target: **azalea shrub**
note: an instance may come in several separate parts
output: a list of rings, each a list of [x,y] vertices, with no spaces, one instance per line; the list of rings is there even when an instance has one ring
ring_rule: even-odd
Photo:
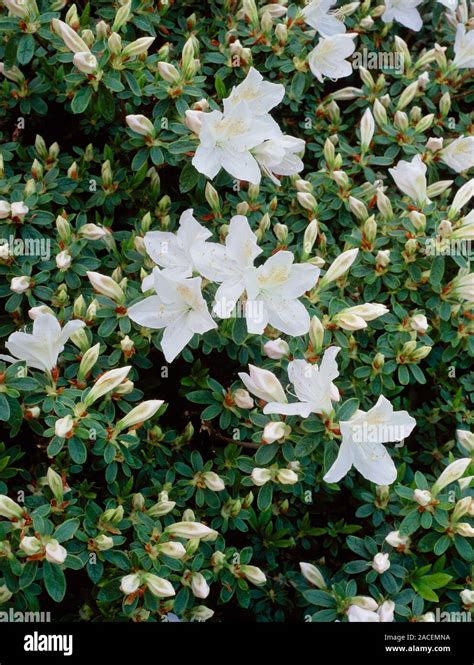
[[[468,266],[474,230],[474,127],[473,118],[474,16],[467,0],[365,0],[357,2],[266,0],[108,1],[71,4],[63,0],[1,0],[0,261],[2,312],[0,323],[0,611],[50,611],[53,621],[440,621],[445,616],[470,617],[473,609],[474,435],[471,430],[474,279]]]

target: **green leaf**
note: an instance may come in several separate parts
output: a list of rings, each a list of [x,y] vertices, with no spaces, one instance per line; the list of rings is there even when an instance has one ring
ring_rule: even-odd
[[[9,403],[6,397],[3,393],[0,393],[0,420],[3,421],[8,421],[10,417],[10,408]]]
[[[74,114],[79,114],[84,112],[87,108],[90,102],[92,95],[92,87],[83,87],[77,92],[72,100],[71,105],[71,109]]]
[[[65,596],[66,588],[66,579],[64,573],[59,565],[45,561],[43,565],[43,575],[45,587],[50,597],[56,602],[61,602]]]
[[[79,527],[80,523],[80,519],[69,519],[62,524],[57,527],[54,533],[53,537],[59,542],[63,542],[72,538]]]
[[[35,40],[32,34],[24,34],[20,39],[18,44],[17,53],[17,60],[20,65],[25,65],[29,63],[32,58],[33,58],[36,46]]]
[[[399,528],[401,535],[410,535],[416,531],[420,525],[420,515],[417,508],[409,513],[405,517],[402,521]]]
[[[260,511],[265,511],[271,506],[273,497],[273,487],[271,482],[268,482],[260,488],[257,499],[257,505]]]
[[[86,461],[87,457],[87,449],[84,443],[77,437],[73,437],[69,440],[68,445],[69,453],[73,461],[78,464],[82,464]]]
[[[194,188],[198,181],[200,176],[199,172],[195,169],[191,162],[188,162],[184,167],[181,172],[179,180],[179,187],[181,193],[186,193],[190,191]]]

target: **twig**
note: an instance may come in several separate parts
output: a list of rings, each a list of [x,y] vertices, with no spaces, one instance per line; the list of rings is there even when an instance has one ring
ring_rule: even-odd
[[[212,436],[221,441],[228,443],[234,444],[245,448],[254,449],[258,449],[260,445],[252,442],[236,440],[230,437],[228,437],[215,430],[212,426],[209,421],[202,421],[201,430],[206,432],[210,436]]]

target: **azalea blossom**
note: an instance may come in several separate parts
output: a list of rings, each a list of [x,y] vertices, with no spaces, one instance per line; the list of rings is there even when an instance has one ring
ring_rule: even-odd
[[[286,251],[279,251],[268,259],[260,268],[248,269],[245,273],[246,290],[248,299],[245,310],[248,332],[261,335],[268,324],[289,335],[299,336],[307,333],[310,325],[310,316],[304,305],[298,299],[314,286],[319,276],[319,269],[309,263],[301,264],[293,264],[294,258],[293,253]]]
[[[383,443],[400,441],[409,435],[416,424],[416,420],[405,411],[394,411],[392,404],[381,394],[376,404],[367,412],[357,411],[349,421],[341,421],[339,424],[342,436],[342,440],[337,458],[330,469],[324,476],[324,480],[329,483],[337,482],[343,478],[353,466],[361,473],[364,478],[379,485],[389,485],[395,481],[397,474],[395,465]]]
[[[217,243],[197,243],[189,247],[193,263],[200,274],[208,279],[221,284],[216,293],[214,311],[222,318],[229,318],[237,301],[245,290],[245,273],[248,268],[253,266],[255,258],[263,251],[258,245],[256,236],[251,229],[246,217],[242,215],[236,215],[230,220],[229,229],[224,245]]]
[[[163,268],[162,274],[171,276],[188,277],[192,275],[194,267],[192,256],[192,248],[199,248],[206,239],[211,237],[212,233],[198,222],[193,215],[193,209],[188,209],[180,216],[178,231],[174,233],[159,231],[150,231],[145,234],[144,239],[145,249],[155,264]],[[153,274],[144,280],[143,290],[153,289]]]
[[[332,401],[339,401],[340,397],[338,389],[333,382],[339,375],[336,357],[341,348],[333,346],[325,350],[320,366],[308,363],[304,360],[292,360],[288,366],[288,376],[295,389],[296,396],[301,401],[289,404],[278,401],[273,401],[264,406],[264,414],[270,414],[299,415],[304,418],[308,417],[310,413],[330,413],[332,409]]]
[[[474,166],[474,136],[460,136],[441,151],[440,156],[442,161],[453,170],[459,173],[466,171]],[[474,60],[472,65],[474,68]]]
[[[397,164],[395,168],[388,169],[394,180],[398,188],[420,206],[431,202],[427,197],[427,182],[426,175],[427,167],[423,162],[420,155],[418,154],[409,162],[401,159]]]
[[[255,116],[263,116],[279,104],[281,103],[285,94],[285,87],[281,84],[277,84],[264,80],[263,76],[253,67],[251,67],[245,79],[238,85],[233,88],[229,96],[223,100],[223,104],[225,113],[235,108],[241,101],[245,102],[249,111]]]
[[[200,143],[192,160],[194,167],[209,178],[214,178],[222,168],[235,178],[256,184],[260,184],[261,176],[259,165],[250,150],[261,144],[266,140],[278,135],[279,128],[270,116],[254,116],[247,102],[241,101],[231,106],[225,113],[215,110],[203,115],[201,119],[201,127],[199,135]]]
[[[469,68],[474,68],[474,31],[472,30],[466,31],[466,26],[462,23],[458,23],[456,31],[454,46],[454,51],[455,55],[453,63],[458,69]]]
[[[171,278],[163,273],[156,267],[153,272],[155,290],[157,295],[150,296],[130,307],[128,313],[130,319],[139,325],[154,329],[164,329],[161,345],[167,362],[172,362],[191,340],[194,334],[202,334],[218,326],[208,312],[207,305],[201,293],[202,278],[198,277],[194,278]]]
[[[324,76],[334,80],[346,77],[351,75],[353,71],[352,64],[346,58],[352,55],[355,50],[354,38],[358,35],[354,33],[346,33],[320,39],[318,45],[308,54],[308,61],[311,71],[322,84]]]
[[[85,327],[85,322],[78,320],[69,321],[62,329],[56,317],[47,313],[37,315],[33,323],[33,329],[31,333],[21,332],[12,333],[5,344],[6,348],[13,356],[0,354],[0,360],[14,363],[20,361],[25,361],[28,367],[49,372],[57,365],[59,355],[63,352],[65,344],[76,330]]]
[[[344,23],[338,19],[329,11],[332,6],[336,4],[336,0],[312,0],[302,9],[302,16],[307,24],[319,32],[322,37],[328,37],[340,34],[345,33],[346,29]]]
[[[416,7],[421,4],[424,0],[384,0],[385,10],[382,15],[382,19],[385,23],[389,23],[395,21],[408,28],[414,31],[419,31],[423,25],[422,17]]]
[[[305,148],[305,140],[282,134],[267,140],[253,150],[253,154],[262,170],[276,185],[280,185],[280,180],[275,176],[290,176],[295,175],[304,169],[304,165],[298,154],[303,152]]]

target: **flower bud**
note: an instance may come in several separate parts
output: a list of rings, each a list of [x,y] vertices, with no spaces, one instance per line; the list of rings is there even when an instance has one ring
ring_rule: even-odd
[[[41,542],[38,538],[34,537],[26,537],[21,538],[20,545],[20,549],[24,552],[29,556],[33,556],[37,554],[41,551],[43,546]]]
[[[326,272],[322,279],[320,281],[320,287],[322,288],[339,278],[347,272],[355,260],[359,251],[358,247],[341,253],[334,261]]]
[[[456,436],[459,443],[462,447],[470,453],[474,452],[474,433],[467,430],[461,430],[457,429],[456,432]]]
[[[276,422],[272,421],[265,425],[262,437],[262,442],[266,444],[270,444],[283,439],[287,434],[287,427],[284,422],[280,421]]]
[[[63,564],[67,557],[68,553],[66,549],[55,539],[51,539],[46,545],[45,550],[45,556],[47,561],[54,564],[59,565]]]
[[[361,150],[364,154],[368,149],[373,137],[375,127],[374,118],[369,108],[367,108],[363,115],[361,121],[360,130]]]
[[[47,470],[47,481],[50,488],[58,504],[63,501],[64,488],[62,479],[60,475],[51,467]]]
[[[91,74],[95,73],[98,67],[98,62],[96,58],[93,54],[88,51],[84,52],[80,52],[75,54],[73,58],[73,62],[76,67],[83,73],[87,74]]]
[[[225,489],[225,486],[224,482],[220,476],[214,472],[210,471],[202,472],[201,476],[207,488],[213,491],[221,491]]]
[[[65,438],[72,433],[74,425],[73,419],[70,414],[64,417],[56,420],[54,430],[55,428],[55,435],[60,438]]]
[[[114,547],[114,543],[113,538],[105,534],[101,534],[94,539],[94,544],[96,549],[100,551],[106,551]]]
[[[122,368],[117,368],[104,373],[101,377],[98,378],[84,399],[84,404],[85,408],[89,408],[96,400],[117,388],[127,376],[131,368],[130,365]]]
[[[5,495],[0,495],[0,516],[4,517],[10,520],[15,519],[20,519],[23,517],[24,509],[14,501]]]
[[[387,571],[390,567],[389,554],[385,553],[377,553],[374,557],[372,563],[372,567],[377,573],[381,574]]]
[[[270,470],[262,468],[257,468],[257,467],[253,469],[251,475],[251,479],[256,486],[262,486],[271,480],[272,474]]]
[[[10,288],[14,293],[21,294],[27,291],[31,288],[31,278],[24,275],[22,276],[12,278],[10,285]]]
[[[317,203],[315,197],[311,193],[305,192],[297,192],[297,199],[300,205],[305,209],[310,211],[315,212],[317,208]]]
[[[88,271],[87,276],[95,291],[108,297],[118,303],[123,303],[125,299],[125,294],[118,284],[111,278],[96,272]]]
[[[263,347],[265,355],[272,359],[277,360],[281,359],[289,354],[289,347],[287,343],[280,338],[266,342]]]
[[[119,432],[126,428],[129,428],[152,418],[162,405],[165,402],[162,400],[148,400],[131,409],[125,417],[118,421],[114,429]]]
[[[217,536],[217,532],[198,522],[188,521],[175,523],[165,528],[165,532],[177,537],[188,539],[194,539],[209,538]]]
[[[435,483],[432,488],[432,493],[434,497],[437,494],[448,485],[457,480],[462,476],[471,463],[471,458],[462,458],[453,462],[444,470]]]
[[[147,118],[143,115],[127,115],[126,118],[127,125],[136,133],[143,136],[147,136],[154,137],[156,133],[153,123]]]
[[[301,572],[306,579],[313,585],[322,590],[328,589],[326,583],[322,574],[318,568],[312,564],[303,562],[300,562],[299,564]]]
[[[232,396],[235,403],[239,408],[250,409],[254,407],[254,401],[247,390],[243,389],[237,389]]]
[[[290,469],[278,469],[276,476],[276,482],[286,485],[292,485],[298,482],[298,477],[296,473]]]
[[[158,62],[158,69],[159,73],[163,80],[169,83],[177,83],[180,79],[181,76],[179,71],[172,64],[164,62]]]
[[[255,566],[251,565],[240,565],[239,572],[249,581],[258,586],[265,584],[267,580],[265,575],[261,569]]]
[[[432,502],[433,498],[431,493],[427,490],[414,489],[413,498],[418,504],[422,506],[426,506]]]
[[[428,321],[425,315],[419,314],[412,317],[410,321],[410,326],[413,330],[422,334],[425,334],[429,326]]]

